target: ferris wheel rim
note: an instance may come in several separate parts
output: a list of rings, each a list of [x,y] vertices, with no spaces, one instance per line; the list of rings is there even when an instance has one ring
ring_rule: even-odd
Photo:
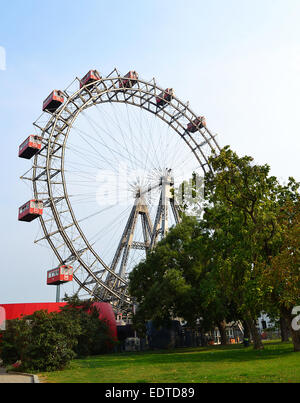
[[[182,103],[179,99],[174,97],[174,101],[177,105],[172,105],[172,102],[168,103],[167,107],[173,107],[177,115],[172,115],[163,108],[161,116],[158,111],[150,110],[145,105],[159,95],[164,90],[156,85],[155,81],[152,83],[137,78],[138,88],[117,88],[116,83],[126,78],[118,74],[115,76],[102,78],[99,86],[104,83],[106,89],[99,94],[98,92],[92,95],[93,90],[95,93],[95,83],[84,86],[70,96],[64,93],[67,97],[67,102],[62,106],[58,112],[51,115],[43,131],[43,138],[47,138],[44,133],[48,133],[46,168],[47,174],[48,200],[55,222],[60,233],[71,253],[85,270],[93,277],[96,282],[105,288],[105,283],[99,282],[99,280],[89,268],[82,260],[77,250],[73,246],[65,231],[60,219],[60,215],[56,207],[56,202],[52,187],[52,183],[51,160],[54,154],[54,148],[57,143],[57,139],[62,133],[55,137],[58,122],[64,121],[62,114],[72,106],[76,105],[76,100],[81,99],[85,99],[83,93],[89,93],[90,97],[80,106],[68,124],[61,148],[61,174],[64,197],[69,209],[74,224],[89,250],[106,270],[116,277],[117,273],[111,272],[109,268],[90,244],[80,226],[78,222],[68,195],[64,166],[65,150],[67,141],[72,127],[79,115],[85,110],[97,104],[95,99],[99,99],[106,94],[113,93],[112,98],[97,103],[116,102],[136,106],[154,114],[160,118],[181,136],[185,140],[204,171],[203,164],[196,154],[196,150],[200,152],[210,170],[207,158],[203,155],[200,144],[197,144],[190,134],[185,129],[184,133],[191,138],[192,143],[195,147],[193,148],[179,132],[178,127],[184,130],[183,124],[179,123],[176,129],[173,123],[177,124],[179,120],[185,117],[187,121],[191,122],[198,117],[186,104]],[[210,147],[211,150],[220,149],[214,137],[206,127],[205,130],[198,129],[204,140]],[[55,253],[57,258],[62,261],[61,257],[53,243],[43,218],[40,217],[43,231],[48,242]],[[33,170],[34,197],[38,197],[37,180],[37,170],[39,154],[35,158]],[[75,276],[73,276],[80,287],[90,293],[90,289]],[[129,295],[122,294],[123,303],[131,303]],[[146,102],[142,104],[136,103],[132,100],[136,97]],[[127,282],[122,278],[117,279],[127,287]],[[111,87],[107,89],[106,82],[112,83]],[[118,98],[118,94],[125,96],[123,100]],[[171,117],[171,121],[166,121],[165,116]],[[120,299],[121,296],[116,293],[115,297]],[[215,148],[209,143],[214,142]],[[54,143],[51,142],[54,136],[55,138]],[[108,293],[113,291],[107,288]],[[50,133],[47,131],[51,128]],[[151,88],[150,92],[147,88]]]

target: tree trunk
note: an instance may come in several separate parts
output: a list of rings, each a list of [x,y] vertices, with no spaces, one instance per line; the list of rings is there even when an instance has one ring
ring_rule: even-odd
[[[224,320],[219,322],[217,324],[220,334],[221,340],[221,345],[227,345],[226,327],[226,321]]]
[[[285,319],[287,324],[288,324],[292,340],[292,342],[294,346],[294,351],[296,352],[300,352],[300,330],[295,330],[292,325],[293,318],[294,318],[291,312],[292,312],[292,308],[288,309],[285,307],[284,307],[280,309]]]
[[[254,349],[259,350],[265,349],[262,342],[261,337],[258,330],[256,326],[256,320],[251,319],[247,319],[247,324],[251,333],[254,345]]]
[[[289,327],[288,323],[283,315],[281,315],[280,318],[280,324],[281,340],[282,342],[286,342],[289,341]]]
[[[250,331],[246,320],[243,320],[242,323],[244,331],[244,333],[243,337],[249,339],[250,341]]]

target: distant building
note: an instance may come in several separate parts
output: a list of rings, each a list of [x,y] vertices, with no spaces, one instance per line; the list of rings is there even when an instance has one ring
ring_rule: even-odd
[[[263,314],[263,312],[260,317],[259,317],[257,322],[257,326],[260,332],[261,333],[268,329],[273,328],[275,327],[275,323],[269,318],[267,314]]]

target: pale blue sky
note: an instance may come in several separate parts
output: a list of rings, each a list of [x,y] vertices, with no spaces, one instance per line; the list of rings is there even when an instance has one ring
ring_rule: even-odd
[[[82,76],[91,68],[96,68],[105,75],[115,67],[125,73],[131,69],[136,69],[145,80],[154,77],[162,87],[173,87],[181,100],[188,101],[194,111],[207,117],[209,129],[218,134],[220,145],[230,144],[239,154],[251,154],[258,163],[270,163],[273,174],[285,180],[291,175],[299,180],[300,124],[299,106],[300,92],[300,0],[165,0],[113,1],[53,0],[49,2],[38,0],[0,0],[0,45],[6,49],[6,71],[0,70],[0,130],[2,142],[1,175],[1,223],[0,244],[2,258],[0,272],[0,303],[40,301],[52,301],[55,297],[55,290],[45,285],[45,272],[54,260],[49,250],[33,244],[39,223],[25,225],[17,221],[17,208],[30,197],[28,188],[18,179],[31,165],[17,158],[17,147],[32,130],[32,123],[40,114],[42,101],[53,88],[64,88],[77,76]]]

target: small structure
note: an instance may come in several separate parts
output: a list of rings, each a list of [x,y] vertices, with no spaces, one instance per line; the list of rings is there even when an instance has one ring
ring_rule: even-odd
[[[172,101],[171,100],[175,95],[174,91],[172,88],[168,88],[160,94],[156,99],[157,106],[164,106],[168,102]]]
[[[130,338],[126,338],[125,343],[125,351],[128,352],[140,351],[141,350],[140,339],[136,337],[128,337]]]
[[[54,90],[45,100],[43,103],[43,111],[45,112],[54,113],[64,102],[64,96],[62,91],[58,90]]]
[[[90,70],[80,81],[80,88],[84,87],[84,86],[100,80],[102,79],[102,78],[97,70]]]
[[[63,265],[55,269],[49,270],[47,273],[47,285],[58,285],[73,281],[73,268],[70,266]]]
[[[130,71],[125,75],[125,79],[120,80],[119,84],[119,88],[131,88],[137,83],[138,77],[138,73],[135,71]]]
[[[38,200],[31,200],[19,208],[19,212],[18,219],[20,221],[30,222],[39,217],[43,215],[43,202]]]
[[[30,159],[41,150],[42,144],[42,138],[39,136],[34,135],[30,135],[19,147],[19,157],[22,158],[26,159]]]
[[[194,121],[189,123],[187,126],[187,131],[193,133],[194,133],[200,129],[204,128],[206,125],[206,120],[204,116],[200,116],[202,117],[197,117]]]

